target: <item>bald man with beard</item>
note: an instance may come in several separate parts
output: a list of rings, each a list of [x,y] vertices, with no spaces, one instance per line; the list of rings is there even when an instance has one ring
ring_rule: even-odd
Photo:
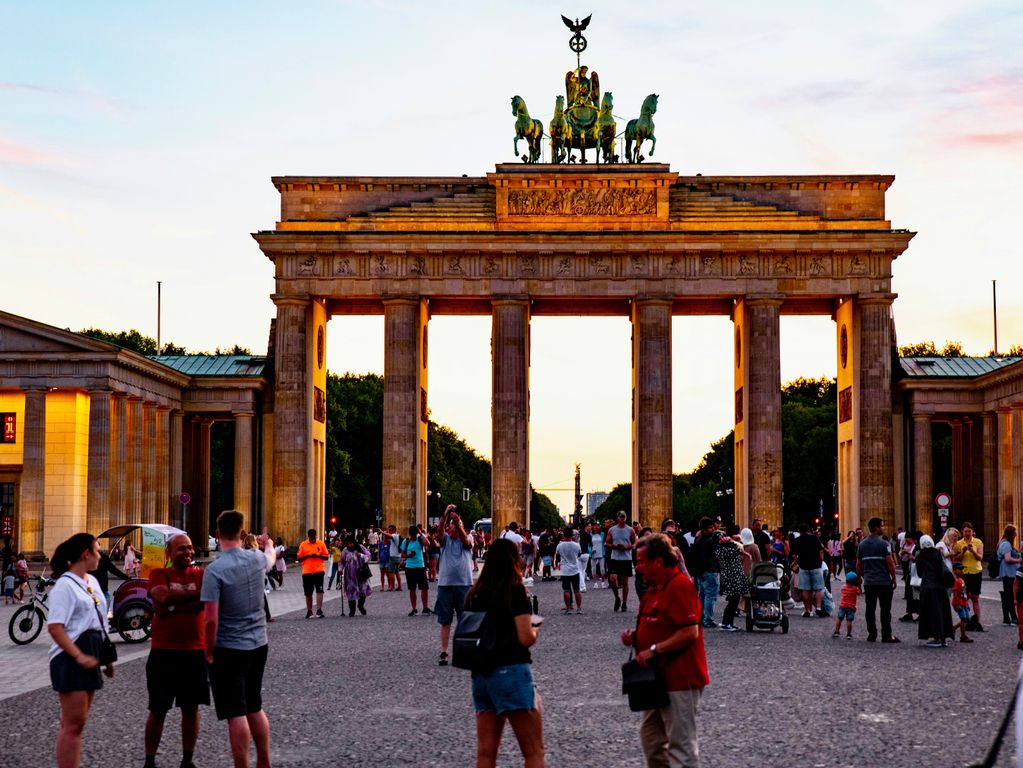
[[[145,726],[145,768],[155,768],[155,761],[167,712],[175,705],[181,710],[182,748],[181,768],[195,768],[192,759],[200,724],[199,705],[209,705],[210,698],[205,650],[204,607],[200,600],[204,569],[191,566],[195,552],[190,538],[184,533],[172,536],[167,543],[167,557],[170,567],[153,569],[149,576],[149,593],[154,605],[151,651],[146,666],[149,714]]]

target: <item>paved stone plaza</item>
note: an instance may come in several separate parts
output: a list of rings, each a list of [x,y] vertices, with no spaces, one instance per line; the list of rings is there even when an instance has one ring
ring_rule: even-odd
[[[711,682],[701,706],[701,746],[705,768],[728,768],[753,764],[800,766],[964,766],[986,749],[1001,715],[1018,662],[1014,631],[999,624],[994,582],[984,582],[987,632],[975,635],[976,644],[939,650],[922,648],[915,642],[915,625],[895,624],[904,643],[896,646],[866,644],[862,615],[857,618],[855,641],[831,639],[832,620],[793,618],[790,634],[706,631]],[[294,578],[270,598],[279,619],[270,626],[271,650],[263,696],[271,722],[274,766],[472,766],[476,739],[467,672],[436,666],[437,627],[433,617],[409,618],[407,593],[374,593],[368,601],[368,617],[339,618],[341,592],[330,592],[326,620],[303,620],[304,612],[282,613],[301,605],[299,582]],[[619,665],[628,655],[618,642],[619,632],[635,621],[635,603],[625,615],[611,612],[611,590],[589,590],[584,597],[584,615],[561,616],[559,587],[554,583],[534,586],[547,621],[533,658],[543,705],[549,767],[640,766],[638,716],[628,711],[619,692]],[[33,768],[50,764],[58,713],[56,697],[49,688],[45,662],[46,637],[22,648],[12,647],[5,631],[11,608],[0,608],[4,631],[0,652],[2,688],[35,689],[0,700],[0,764],[7,768]],[[115,677],[98,696],[86,732],[83,766],[128,766],[142,764],[142,727],[145,716],[144,646],[125,654]],[[226,729],[205,710],[196,761],[200,768],[230,766]],[[169,716],[159,766],[176,766],[180,757],[178,718]],[[522,765],[509,730],[499,765]],[[1008,743],[998,766],[1013,765],[1014,747]]]

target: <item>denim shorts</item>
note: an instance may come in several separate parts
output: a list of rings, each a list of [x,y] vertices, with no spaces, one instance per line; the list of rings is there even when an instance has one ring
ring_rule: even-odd
[[[857,609],[845,607],[841,607],[838,609],[837,618],[839,622],[845,620],[851,622],[855,619]]]
[[[956,613],[960,620],[970,620],[970,609],[965,606],[954,609]]]
[[[438,624],[446,626],[451,625],[455,614],[461,617],[464,607],[465,599],[470,588],[468,585],[447,585],[437,587],[437,594],[433,610],[437,614]]]
[[[535,690],[531,666],[528,662],[498,667],[492,673],[475,675],[472,679],[472,693],[474,706],[477,713],[490,712],[500,715],[519,710],[535,709]]]
[[[823,571],[821,568],[811,569],[806,569],[800,568],[798,574],[798,579],[797,588],[800,590],[818,591],[823,589],[824,584],[823,579]]]

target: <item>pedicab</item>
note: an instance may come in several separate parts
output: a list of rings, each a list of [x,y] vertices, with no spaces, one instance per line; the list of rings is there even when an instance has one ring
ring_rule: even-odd
[[[126,573],[117,568],[108,558],[104,558],[108,572],[124,580],[113,595],[110,629],[116,631],[126,643],[140,643],[150,637],[153,605],[148,593],[150,572],[155,568],[162,568],[168,565],[166,546],[170,538],[186,532],[171,525],[155,524],[125,524],[112,527],[98,535],[97,539],[107,539],[107,545],[101,547],[108,552],[117,547],[124,551],[129,543],[139,544],[138,540],[133,538],[137,531],[141,539],[140,569],[136,575]]]

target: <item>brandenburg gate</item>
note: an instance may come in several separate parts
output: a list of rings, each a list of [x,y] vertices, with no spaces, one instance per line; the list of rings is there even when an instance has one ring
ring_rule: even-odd
[[[494,525],[528,520],[530,319],[539,315],[622,315],[632,321],[632,471],[634,516],[656,527],[672,510],[672,316],[722,314],[734,323],[734,395],[735,431],[735,500],[737,523],[759,516],[772,526],[782,520],[782,471],[779,322],[781,314],[828,315],[834,319],[838,378],[839,506],[842,531],[874,515],[894,523],[891,276],[893,262],[908,246],[913,233],[892,227],[885,214],[885,195],[893,176],[680,176],[665,164],[502,164],[484,177],[276,177],[282,210],[276,228],[253,235],[275,268],[275,400],[266,438],[273,455],[273,497],[268,516],[270,528],[292,542],[323,520],[325,471],[325,341],[329,317],[340,314],[383,314],[385,349],[383,511],[385,522],[403,525],[425,520],[429,319],[438,313],[492,316],[492,501]]]

